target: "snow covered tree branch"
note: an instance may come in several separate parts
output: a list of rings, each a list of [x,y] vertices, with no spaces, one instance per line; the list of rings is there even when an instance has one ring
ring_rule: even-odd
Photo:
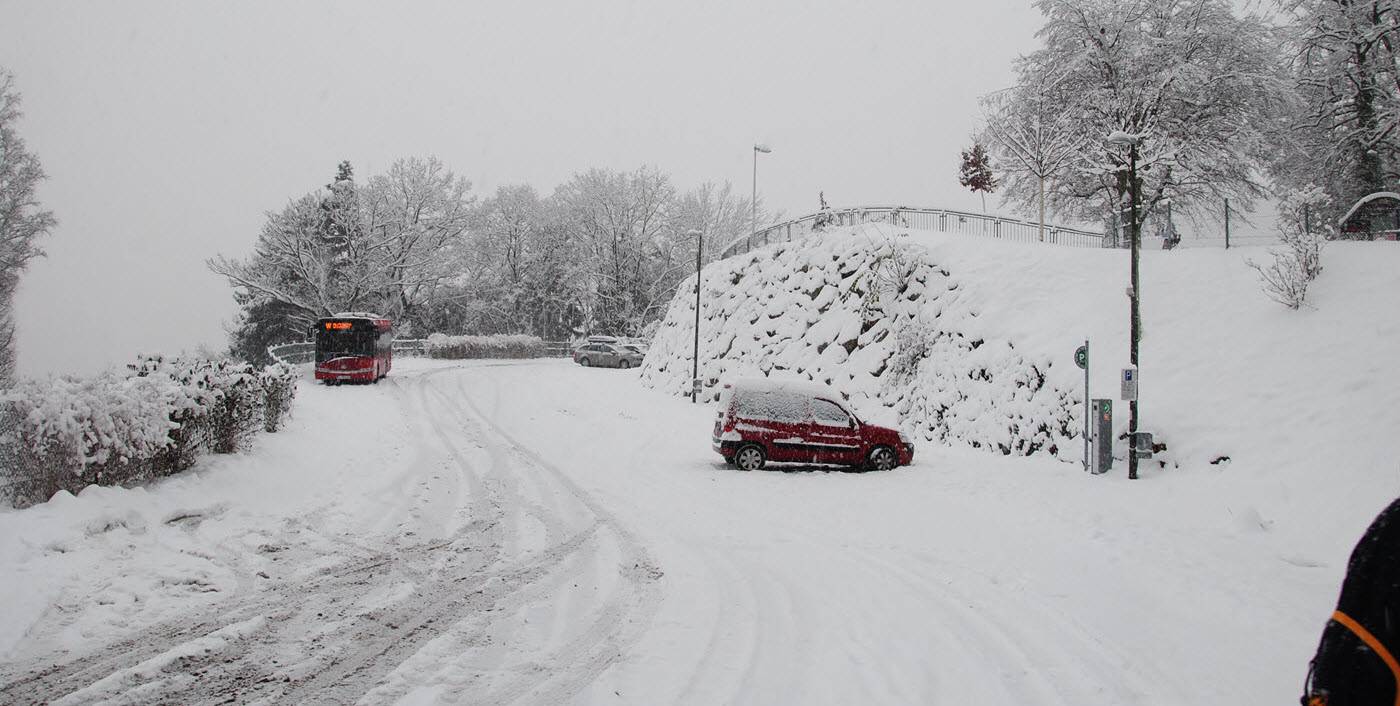
[[[43,209],[36,195],[37,185],[47,177],[37,157],[28,150],[16,127],[21,115],[21,97],[15,87],[13,75],[0,67],[0,384],[6,384],[13,378],[15,362],[14,322],[12,304],[20,276],[31,260],[44,254],[37,244],[38,240],[49,233],[57,224],[52,212]]]

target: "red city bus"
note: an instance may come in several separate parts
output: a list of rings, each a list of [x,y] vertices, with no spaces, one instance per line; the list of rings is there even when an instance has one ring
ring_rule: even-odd
[[[314,329],[315,345],[315,379],[324,381],[328,385],[346,381],[373,383],[386,376],[391,369],[393,332],[391,321],[374,314],[346,313],[318,320]]]

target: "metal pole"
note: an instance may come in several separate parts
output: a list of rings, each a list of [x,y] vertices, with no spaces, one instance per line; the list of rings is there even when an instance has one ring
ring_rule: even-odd
[[[1225,213],[1224,229],[1225,237],[1225,249],[1229,250],[1230,244],[1230,207],[1228,198],[1224,199]]]
[[[1090,359],[1088,355],[1089,342],[1086,338],[1084,345],[1086,356],[1084,371],[1084,467],[1086,471],[1090,470],[1090,436],[1092,428],[1092,415],[1090,407],[1089,384],[1089,369]]]
[[[694,343],[693,356],[692,389],[691,397],[693,404],[697,403],[698,389],[696,383],[698,379],[698,351],[700,320],[701,282],[701,276],[703,245],[703,231],[693,231],[697,237],[696,274],[696,282],[695,289],[696,293]]]
[[[751,197],[751,228],[749,238],[749,250],[751,250],[753,238],[756,233],[756,190],[757,168],[757,155],[761,152],[766,154],[771,152],[771,148],[764,144],[755,143],[752,148],[753,150],[753,175]]]
[[[1138,369],[1139,359],[1140,315],[1139,309],[1140,297],[1139,263],[1140,233],[1138,202],[1139,195],[1138,180],[1136,172],[1138,154],[1136,141],[1131,145],[1129,157],[1130,196],[1131,278],[1132,295],[1131,302],[1130,364],[1134,369]],[[1129,479],[1137,479],[1138,460],[1133,448],[1138,428],[1138,401],[1135,395],[1129,403]]]
[[[751,197],[751,229],[749,239],[749,251],[752,247],[752,241],[753,235],[756,230],[756,185],[757,159],[758,149],[756,144],[753,149],[753,173]]]

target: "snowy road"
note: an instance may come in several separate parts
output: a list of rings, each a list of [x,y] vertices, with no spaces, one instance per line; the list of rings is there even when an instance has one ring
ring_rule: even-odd
[[[16,607],[0,628],[0,703],[689,703],[813,703],[1112,704],[1277,703],[1294,697],[1345,558],[1299,555],[1255,511],[1202,478],[1158,479],[1149,494],[1112,478],[1089,478],[1065,463],[921,448],[914,466],[882,474],[731,471],[707,448],[713,410],[643,390],[632,372],[580,368],[558,361],[448,365],[404,360],[391,378],[376,387],[303,387],[294,424],[246,458],[218,459],[207,470],[141,492],[98,489],[35,511],[0,515],[0,563],[18,579],[0,596]]]

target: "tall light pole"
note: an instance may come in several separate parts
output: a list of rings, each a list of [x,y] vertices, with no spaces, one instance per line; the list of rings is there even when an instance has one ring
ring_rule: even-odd
[[[695,290],[696,294],[692,382],[692,404],[697,403],[699,383],[698,372],[698,350],[700,319],[701,287],[701,276],[703,245],[703,231],[691,229],[688,233],[696,238],[697,242],[696,259],[696,281]]]
[[[1138,159],[1138,149],[1144,137],[1117,131],[1108,137],[1108,144],[1128,148],[1128,187],[1130,198],[1131,277],[1130,286],[1130,364],[1136,372],[1139,364],[1140,317],[1139,264],[1140,241]],[[1129,401],[1129,479],[1137,479],[1138,460],[1136,449],[1138,422],[1138,401],[1135,393]],[[1140,374],[1133,373],[1140,378]]]
[[[756,189],[757,157],[760,152],[766,154],[771,153],[771,148],[764,144],[757,143],[753,145],[753,185],[751,197],[751,230],[747,245],[748,250],[752,249],[753,241],[753,237],[756,233]]]

